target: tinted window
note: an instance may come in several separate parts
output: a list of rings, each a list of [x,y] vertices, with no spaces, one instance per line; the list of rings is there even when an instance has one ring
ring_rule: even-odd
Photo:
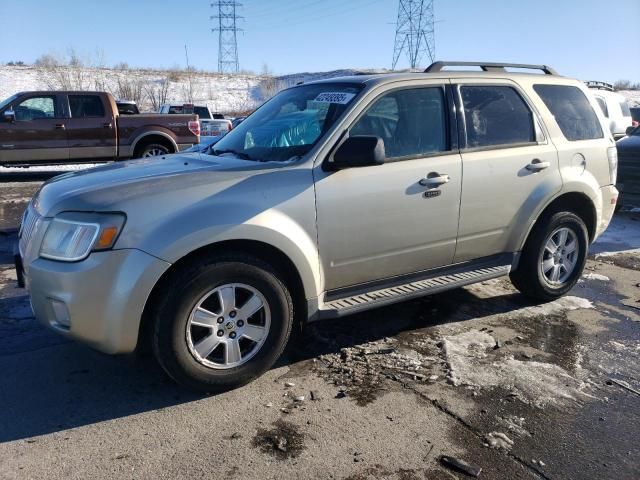
[[[534,88],[554,117],[566,139],[572,141],[601,138],[603,134],[601,126],[594,110],[583,92],[578,87],[562,85],[535,85]]]
[[[604,115],[604,116],[608,118],[608,110],[606,105],[606,101],[602,98],[600,97],[596,97],[597,102],[601,109]]]
[[[620,102],[621,112],[622,110],[622,115],[626,117],[631,116],[631,112],[629,107],[626,101],[624,101],[624,100]]]
[[[170,114],[180,114],[184,113],[184,110],[183,106],[170,106],[168,112]]]
[[[355,124],[350,131],[350,136],[365,135],[382,137],[385,143],[386,157],[393,158],[421,155],[447,150],[447,127],[444,95],[442,88],[431,88],[409,89],[392,92],[378,99]]]
[[[72,118],[91,117],[105,117],[105,111],[100,96],[94,95],[69,95],[69,104]]]
[[[535,132],[532,113],[526,103],[513,88],[505,86],[464,86],[460,88],[464,110],[467,135],[467,148],[529,143],[535,141]]]
[[[118,103],[117,106],[119,114],[124,115],[140,114],[137,105],[133,104],[128,104]]]
[[[44,97],[33,97],[19,103],[15,108],[16,121],[28,121],[40,119],[52,118],[56,118],[55,105],[55,97],[49,96]]]
[[[210,119],[211,117],[208,108],[204,107],[200,107],[196,106],[195,108],[194,106],[194,113],[198,115],[200,119]]]

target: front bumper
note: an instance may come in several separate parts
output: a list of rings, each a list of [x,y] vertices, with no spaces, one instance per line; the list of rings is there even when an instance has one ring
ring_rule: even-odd
[[[81,341],[101,351],[111,354],[132,352],[136,348],[141,317],[150,292],[170,264],[139,250],[128,249],[92,253],[88,258],[80,262],[66,263],[37,258],[24,266],[25,282],[30,293],[32,309],[38,321],[64,335]]]

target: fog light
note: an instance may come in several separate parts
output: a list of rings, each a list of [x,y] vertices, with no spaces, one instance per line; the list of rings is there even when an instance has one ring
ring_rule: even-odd
[[[68,310],[66,304],[58,300],[53,299],[49,299],[51,307],[53,314],[53,318],[51,318],[51,322],[52,326],[63,329],[68,330],[70,329],[70,318]]]

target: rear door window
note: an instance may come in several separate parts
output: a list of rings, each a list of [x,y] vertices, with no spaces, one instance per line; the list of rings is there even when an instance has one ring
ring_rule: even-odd
[[[421,88],[398,90],[387,94],[375,101],[350,130],[350,136],[378,136],[384,140],[386,155],[389,159],[427,155],[448,150],[447,125],[444,92],[442,87]]]
[[[72,118],[103,117],[105,116],[105,110],[100,96],[96,95],[69,95],[69,105]]]
[[[553,115],[565,138],[570,141],[576,141],[603,138],[603,132],[596,114],[584,93],[577,87],[569,85],[549,85],[538,84],[533,87]]]
[[[535,142],[535,131],[533,115],[527,104],[514,88],[508,86],[478,85],[465,85],[460,88],[465,117],[467,148],[478,148],[496,146],[505,146],[529,144]]]

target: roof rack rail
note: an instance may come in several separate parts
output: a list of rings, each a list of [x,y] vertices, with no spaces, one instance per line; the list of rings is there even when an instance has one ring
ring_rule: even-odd
[[[553,68],[546,65],[525,64],[507,63],[483,62],[448,61],[435,61],[423,72],[428,73],[440,72],[446,67],[454,66],[457,67],[480,67],[484,72],[489,71],[506,72],[505,67],[510,68],[515,68],[539,70],[543,71],[547,75],[559,75]]]
[[[587,82],[583,82],[588,86],[586,87],[597,89],[611,91],[615,91],[615,89],[613,85],[605,82],[599,81],[585,81]]]

